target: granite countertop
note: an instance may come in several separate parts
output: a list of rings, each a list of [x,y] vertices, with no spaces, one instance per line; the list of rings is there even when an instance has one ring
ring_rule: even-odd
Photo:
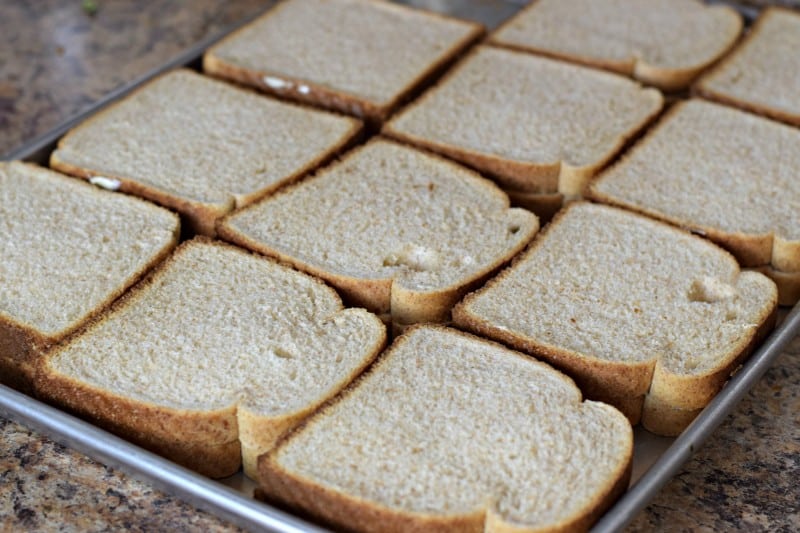
[[[108,92],[160,64],[202,38],[262,9],[266,3],[255,0],[153,0],[143,3],[132,0],[96,1],[100,9],[92,16],[87,13],[80,0],[5,0],[0,8],[0,154],[7,153],[87,107]],[[799,336],[717,431],[629,527],[631,531],[666,530],[739,530],[796,531],[800,522],[800,390],[800,340]],[[35,530],[171,530],[236,531],[232,525],[56,443],[16,423],[0,418],[0,531]]]

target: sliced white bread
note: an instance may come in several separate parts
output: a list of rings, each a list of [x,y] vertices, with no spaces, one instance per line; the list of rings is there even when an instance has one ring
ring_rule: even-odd
[[[30,392],[35,364],[43,352],[80,326],[122,293],[148,270],[166,256],[176,244],[180,229],[178,217],[166,210],[137,199],[107,192],[80,181],[28,163],[0,163],[0,333],[0,382]]]
[[[687,87],[695,77],[734,45],[742,29],[742,17],[728,6],[709,6],[697,0],[537,0],[510,19],[489,38],[492,43],[556,57],[618,72],[668,91],[678,90]]]
[[[594,198],[648,214],[702,234],[731,251],[743,266],[771,266],[785,272],[800,272],[800,130],[738,110],[699,100],[691,100],[677,105],[621,160],[589,186],[588,194]]]
[[[480,46],[438,84],[384,125],[383,132],[392,137],[442,153],[489,174],[504,188],[522,192],[580,194],[586,182],[615,155],[625,142],[660,111],[663,99],[657,89],[646,89],[626,78],[613,74],[514,51]]]
[[[163,266],[124,296],[115,306],[67,344],[47,356],[36,379],[37,390],[43,396],[173,460],[212,477],[232,475],[244,461],[246,475],[254,475],[256,456],[270,449],[278,438],[359,374],[385,344],[386,332],[378,318],[362,309],[344,309],[337,293],[316,279],[235,247],[197,238],[181,245]]]
[[[525,209],[509,208],[509,200],[492,182],[446,159],[378,138],[307,179],[223,220],[218,230],[222,238],[277,258],[329,281],[352,304],[362,306],[400,325],[449,321],[452,306],[522,249],[538,230],[538,219]]]
[[[581,400],[581,393],[570,379],[544,364],[484,340],[449,329],[418,326],[399,339],[362,378],[259,461],[259,483],[267,496],[301,509],[330,524],[354,531],[470,531],[505,532],[586,530],[628,485],[632,452],[632,429],[623,415],[606,404]]]
[[[165,74],[116,104],[87,120],[62,138],[50,161],[52,167],[70,174],[90,179],[111,188],[143,197],[175,210],[184,215],[196,233],[213,236],[216,219],[236,208],[246,205],[283,185],[296,179],[333,157],[359,133],[362,124],[357,120],[279,102],[186,70],[179,70]]]
[[[425,81],[439,72],[465,48],[483,34],[483,27],[477,24],[378,0],[286,0],[252,23],[224,39],[204,54],[203,65],[207,73],[235,80],[280,96],[340,111],[376,122],[383,120],[402,102],[413,94]]]
[[[694,88],[702,96],[773,118],[800,127],[800,38],[800,13],[791,10],[772,7],[764,10],[742,44],[715,68],[700,79]]]
[[[524,255],[482,289],[466,297],[452,312],[455,324],[543,358],[573,376],[586,395],[618,405],[635,424],[642,406],[647,413],[646,393],[659,406],[682,410],[700,409],[710,401],[762,333],[773,325],[777,298],[775,283],[757,272],[741,272],[735,258],[711,242],[658,221],[610,206],[577,202],[562,210]]]

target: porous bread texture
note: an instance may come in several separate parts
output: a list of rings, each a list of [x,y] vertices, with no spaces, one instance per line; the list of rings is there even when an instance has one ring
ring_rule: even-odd
[[[615,165],[590,185],[588,195],[602,201],[623,206],[701,233],[731,251],[743,266],[773,265],[777,269],[789,272],[800,271],[800,133],[797,129],[740,111],[700,100],[691,100],[675,105],[664,119]]]
[[[538,220],[528,210],[509,208],[508,198],[491,182],[450,161],[378,138],[308,179],[223,220],[218,230],[222,237],[243,246],[278,258],[326,280],[340,290],[347,300],[404,325],[420,322],[448,322],[451,308],[461,297],[521,250],[538,229]]]
[[[419,326],[397,340],[369,372],[270,453],[259,458],[259,483],[266,495],[302,509],[333,524],[357,531],[539,531],[586,530],[628,485],[632,452],[632,430],[624,416],[606,404],[581,400],[581,393],[570,379],[546,365],[495,344],[450,329]]]
[[[271,448],[277,439],[359,374],[385,344],[386,334],[380,319],[362,309],[344,309],[338,294],[318,280],[231,246],[197,239],[184,243],[158,271],[127,294],[111,312],[96,320],[86,331],[48,356],[37,378],[37,391],[44,397],[69,408],[145,446],[168,454],[169,458],[215,478],[235,473],[244,459],[245,473],[254,476],[256,456]],[[192,449],[200,449],[216,460],[199,462]]]
[[[186,217],[196,233],[213,236],[216,219],[236,208],[246,205],[315,168],[335,155],[361,131],[361,123],[357,120],[279,102],[183,69],[168,73],[147,84],[123,100],[81,124],[66,135],[51,156],[51,167],[85,178],[100,176],[117,181],[119,190],[140,196],[176,210]]]
[[[734,45],[742,29],[742,17],[730,7],[718,5],[710,6],[696,0],[537,0],[508,21],[489,37],[491,43],[549,55],[618,72],[668,91],[683,89],[704,69],[720,57]]]
[[[16,162],[0,163],[0,295],[0,381],[23,390],[30,390],[33,370],[37,358],[53,343],[63,338],[112,301],[166,255],[177,243],[180,225],[177,216],[164,209],[137,199],[102,191],[88,184],[31,164]]]
[[[383,120],[403,101],[465,48],[483,34],[483,28],[478,24],[376,0],[289,0],[274,8],[257,20],[223,40],[204,54],[203,65],[206,72],[256,86],[260,89],[285,97],[321,106],[375,121]]]
[[[800,12],[772,7],[764,10],[741,45],[716,67],[700,79],[694,88],[702,96],[773,118],[800,127],[800,40]]]
[[[384,126],[383,132],[392,137],[442,153],[489,174],[504,188],[522,192],[580,194],[587,180],[617,153],[623,144],[660,111],[664,99],[656,89],[645,89],[635,82],[620,76],[510,50],[480,46],[444,78],[440,83],[398,114]]]
[[[640,398],[647,416],[646,393],[661,406],[685,410],[702,408],[711,400],[763,331],[773,326],[778,293],[773,282],[756,272],[742,272],[732,256],[708,241],[652,219],[612,207],[578,202],[563,210],[524,255],[482,289],[467,296],[452,312],[455,324],[547,360],[571,375],[589,398],[601,397],[624,410],[634,424],[638,417],[633,400]]]

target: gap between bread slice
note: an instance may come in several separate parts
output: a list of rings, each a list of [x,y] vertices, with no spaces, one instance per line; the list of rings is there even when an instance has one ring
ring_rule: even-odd
[[[623,159],[604,173],[589,187],[588,195],[605,202],[620,205],[698,232],[731,251],[743,266],[759,267],[771,264],[775,269],[787,272],[800,271],[800,181],[797,170],[800,166],[800,133],[797,129],[734,109],[701,100],[690,100],[675,105],[655,128],[648,133]]]
[[[143,197],[176,210],[186,216],[196,233],[213,236],[216,220],[234,209],[248,204],[286,183],[293,181],[328,160],[346,146],[362,129],[359,121],[270,99],[181,68],[163,75],[78,126],[61,139],[51,158],[51,167],[89,179],[105,178],[116,189]]]
[[[257,251],[278,257],[331,283],[351,302],[403,324],[427,321],[448,322],[452,305],[524,247],[538,229],[538,219],[528,211],[509,207],[508,198],[491,182],[452,162],[378,138],[350,153],[340,161],[320,171],[317,175],[225,219],[218,230],[223,238]]]
[[[579,195],[590,178],[622,148],[625,142],[657,115],[663,104],[662,95],[655,89],[642,87],[637,83],[620,76],[519,52],[479,45],[434,87],[391,119],[382,130],[386,135],[442,153],[489,174],[504,188],[522,192],[543,192]]]
[[[729,6],[709,6],[695,0],[539,0],[512,17],[489,38],[492,43],[517,49],[541,53],[626,74],[654,86],[671,91],[683,89],[704,69],[734,45],[742,29],[742,17]]]
[[[320,281],[228,245],[196,239],[182,245],[163,267],[124,297],[111,313],[97,319],[87,330],[48,357],[37,382],[38,393],[154,450],[173,450],[173,459],[216,477],[232,474],[241,462],[236,441],[240,441],[246,474],[253,475],[256,455],[269,449],[280,435],[347,384],[369,363],[385,343],[385,329],[377,317],[360,309],[344,309],[337,294]],[[217,462],[196,465],[196,460],[180,452],[188,447],[201,447],[209,453],[228,453]]]
[[[720,388],[762,332],[772,326],[777,297],[775,285],[767,278],[755,272],[742,272],[731,255],[705,240],[651,219],[611,207],[580,202],[565,209],[517,262],[480,290],[468,296],[453,310],[454,323],[544,358],[572,375],[587,396],[608,399],[642,399],[647,394],[676,409],[702,408]],[[635,412],[629,402],[626,413],[636,422]]]
[[[632,429],[623,415],[605,404],[581,400],[581,394],[570,379],[542,363],[489,342],[450,329],[420,325],[399,338],[364,376],[259,461],[259,483],[268,496],[302,509],[330,523],[360,531],[442,530],[453,529],[497,531],[504,530],[587,529],[626,487],[632,455]]]

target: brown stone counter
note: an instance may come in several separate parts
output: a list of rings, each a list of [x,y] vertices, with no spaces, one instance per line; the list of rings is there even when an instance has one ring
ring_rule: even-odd
[[[201,39],[264,8],[265,3],[255,0],[153,0],[141,3],[132,0],[96,1],[98,12],[90,16],[80,0],[4,0],[0,5],[0,154],[8,152],[82,110],[113,89],[159,65]],[[800,521],[800,337],[796,339],[759,384],[632,525],[630,530],[715,531],[745,530],[796,531]],[[11,421],[0,419],[0,531],[96,531],[125,529],[135,531],[234,531],[229,524],[47,439]]]

